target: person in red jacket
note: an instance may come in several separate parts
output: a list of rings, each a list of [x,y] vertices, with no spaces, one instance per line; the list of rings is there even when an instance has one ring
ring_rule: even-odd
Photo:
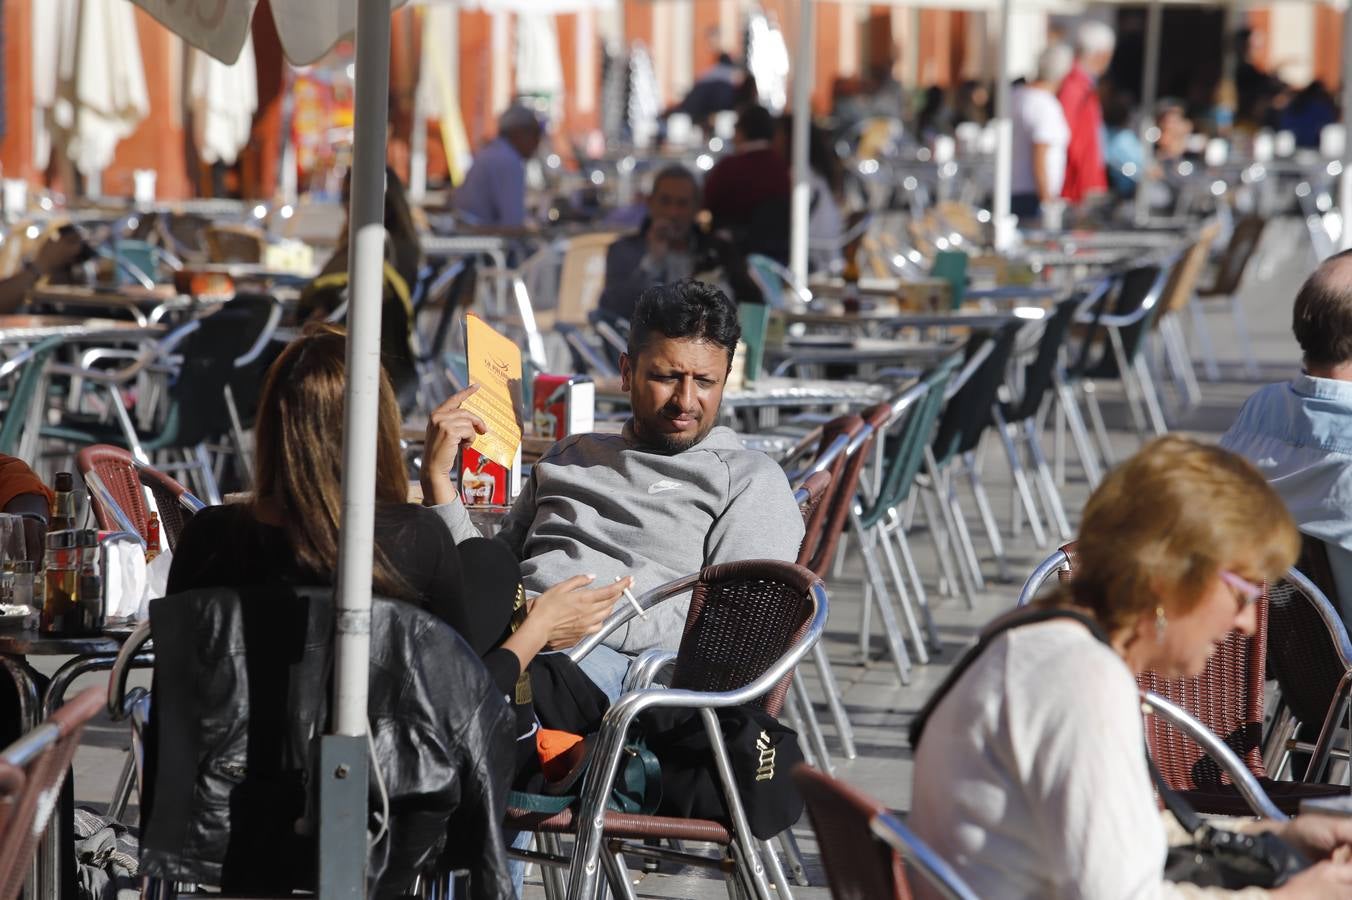
[[[1103,120],[1101,103],[1097,93],[1096,82],[1108,68],[1114,52],[1115,36],[1111,28],[1102,22],[1088,21],[1081,25],[1076,36],[1076,63],[1061,85],[1057,94],[1071,132],[1061,196],[1073,204],[1080,204],[1086,197],[1107,192],[1107,181],[1102,142]]]

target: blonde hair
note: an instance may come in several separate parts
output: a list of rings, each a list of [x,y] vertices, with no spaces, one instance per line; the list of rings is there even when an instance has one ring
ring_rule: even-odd
[[[1131,626],[1161,605],[1168,611],[1184,614],[1199,602],[1211,580],[1223,566],[1243,566],[1242,576],[1266,582],[1281,577],[1299,556],[1300,537],[1282,501],[1254,466],[1229,450],[1170,435],[1152,441],[1109,474],[1091,496],[1083,512],[1070,590],[1073,603],[1091,610],[1110,634]]]

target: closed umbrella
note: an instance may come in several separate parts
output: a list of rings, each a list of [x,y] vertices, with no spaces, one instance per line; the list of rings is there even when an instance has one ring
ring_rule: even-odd
[[[121,0],[51,0],[34,6],[34,99],[40,113],[36,118],[35,162],[40,169],[46,169],[53,148],[59,148],[81,174],[91,179],[96,193],[98,176],[111,162],[118,143],[130,134],[149,113],[149,103],[133,8]]]
[[[270,6],[284,51],[293,64],[311,64],[347,35],[356,34],[356,85],[350,225],[350,292],[343,453],[342,513],[337,598],[334,674],[333,733],[320,739],[319,897],[357,900],[365,896],[367,844],[367,703],[380,346],[380,323],[384,233],[383,218],[391,10],[404,0],[275,0]],[[211,4],[161,0],[133,0],[160,21],[221,62],[236,62],[246,41],[256,0],[219,0]]]
[[[189,59],[188,100],[193,122],[193,133],[199,155],[207,164],[222,163],[228,166],[234,164],[240,150],[249,143],[253,120],[258,104],[255,58],[251,39],[247,39],[235,64],[227,64],[194,47]]]

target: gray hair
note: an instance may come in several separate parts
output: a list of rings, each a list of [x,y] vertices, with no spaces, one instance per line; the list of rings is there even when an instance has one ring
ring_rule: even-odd
[[[1059,85],[1069,73],[1074,64],[1074,55],[1069,46],[1063,43],[1057,43],[1046,47],[1038,57],[1035,80],[1049,83],[1053,85]]]
[[[503,134],[514,130],[527,129],[541,129],[541,123],[535,111],[521,104],[512,104],[498,117],[498,133]]]
[[[1078,57],[1083,58],[1099,53],[1110,53],[1114,51],[1116,38],[1113,29],[1105,23],[1094,20],[1082,22],[1076,32],[1076,46]]]

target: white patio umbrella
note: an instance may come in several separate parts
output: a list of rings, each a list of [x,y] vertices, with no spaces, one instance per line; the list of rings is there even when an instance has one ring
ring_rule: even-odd
[[[130,134],[149,113],[149,103],[133,9],[121,0],[50,0],[34,6],[34,99],[39,115],[35,116],[35,162],[40,170],[47,167],[53,147],[59,147],[79,172],[89,179],[89,193],[99,194],[98,177],[112,161],[117,144]]]
[[[218,162],[233,166],[240,150],[249,143],[258,100],[255,58],[251,39],[246,39],[239,57],[234,64],[226,64],[197,48],[191,50],[189,58],[188,93],[189,107],[192,115],[194,139],[201,159],[210,165]]]
[[[391,10],[405,0],[276,0],[270,5],[285,54],[295,65],[314,63],[347,35],[356,34],[356,62],[352,189],[351,193],[347,378],[343,449],[342,513],[337,594],[333,712],[333,734],[322,737],[320,756],[319,895],[326,898],[363,898],[366,893],[367,710],[373,534],[380,357],[380,321],[384,233],[383,221]],[[214,4],[190,4],[172,0],[133,0],[161,22],[221,62],[235,63],[248,35],[256,0],[219,0]]]

